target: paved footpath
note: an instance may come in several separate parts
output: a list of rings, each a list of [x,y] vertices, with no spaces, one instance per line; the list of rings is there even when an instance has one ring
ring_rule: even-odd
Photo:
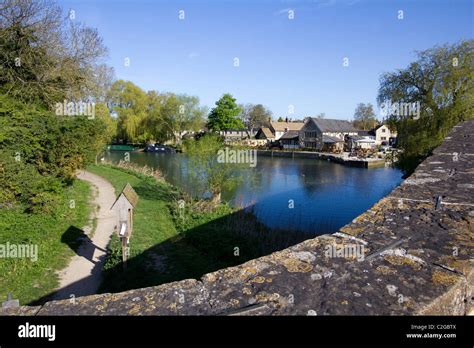
[[[92,203],[95,217],[97,221],[97,225],[93,237],[86,236],[83,243],[79,248],[76,254],[71,260],[68,266],[59,272],[60,283],[59,290],[53,295],[53,299],[57,300],[62,299],[68,299],[74,295],[75,297],[94,294],[97,292],[101,281],[102,270],[105,260],[107,245],[114,230],[116,223],[116,213],[110,209],[116,198],[114,188],[108,181],[101,177],[92,173],[85,171],[80,171],[77,177],[82,180],[89,182],[95,192],[94,199]],[[95,207],[99,207],[98,212]]]

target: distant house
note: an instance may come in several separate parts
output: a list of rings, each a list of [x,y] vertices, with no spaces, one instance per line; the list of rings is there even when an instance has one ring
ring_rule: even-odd
[[[344,145],[345,141],[339,137],[322,134],[322,146],[321,151],[332,152],[342,152],[344,148]]]
[[[300,147],[320,151],[325,151],[336,152],[343,151],[346,136],[354,136],[358,135],[358,131],[349,121],[332,119],[308,118],[299,132],[299,139]]]
[[[375,141],[377,145],[391,145],[395,143],[396,141],[397,134],[396,132],[392,132],[385,124],[381,124],[375,128],[371,131],[375,138]]]
[[[374,130],[358,130],[357,133],[358,136],[375,140],[375,132],[372,131]]]
[[[299,133],[300,132],[291,130],[283,134],[280,138],[280,145],[285,149],[297,149],[300,147],[299,144]]]
[[[256,139],[267,140],[267,142],[271,142],[275,140],[275,136],[270,129],[271,128],[265,127],[261,127],[257,132],[255,136]]]
[[[269,122],[268,127],[272,133],[275,137],[275,140],[279,140],[284,134],[290,131],[298,131],[304,126],[304,122]]]
[[[245,129],[227,129],[229,130],[224,130],[218,131],[218,134],[224,137],[225,141],[229,142],[233,141],[237,141],[250,138],[249,130]]]
[[[269,143],[280,141],[280,145],[286,148],[293,148],[295,149],[299,147],[299,142],[298,135],[299,130],[304,126],[304,122],[267,122],[264,126],[260,128],[256,134],[255,139],[265,139]]]
[[[371,149],[375,147],[376,143],[375,139],[371,136],[365,136],[356,135],[352,136],[347,136],[346,138],[346,142],[347,150],[351,151],[359,148],[362,149]]]

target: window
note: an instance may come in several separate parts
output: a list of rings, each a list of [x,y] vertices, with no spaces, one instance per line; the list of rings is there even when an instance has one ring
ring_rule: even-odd
[[[386,129],[384,128],[382,128],[382,132],[385,133],[386,131]]]
[[[386,137],[381,137],[381,140],[387,140]]]

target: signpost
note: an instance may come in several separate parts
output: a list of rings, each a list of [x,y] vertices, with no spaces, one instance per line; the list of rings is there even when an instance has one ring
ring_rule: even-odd
[[[138,196],[137,194],[129,183],[127,183],[121,192],[112,206],[111,209],[117,211],[119,219],[118,223],[117,234],[121,241],[122,249],[122,255],[123,267],[126,268],[126,263],[128,256],[129,244],[129,240],[133,231],[133,210],[136,206],[138,201]]]

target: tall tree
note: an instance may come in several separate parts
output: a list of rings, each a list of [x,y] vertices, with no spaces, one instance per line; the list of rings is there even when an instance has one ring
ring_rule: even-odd
[[[460,122],[474,117],[474,39],[451,45],[436,47],[417,53],[418,59],[406,68],[392,73],[386,73],[381,78],[377,102],[381,105],[385,103],[419,103],[420,107],[419,113],[416,117],[393,114],[388,115],[389,122],[396,127],[398,134],[397,144],[403,150],[399,159],[398,165],[407,174],[413,171],[420,162],[429,155],[434,148],[438,146],[453,126]]]
[[[2,73],[0,77],[0,91],[17,99],[27,102],[41,103],[44,108],[52,108],[56,102],[61,102],[65,99],[71,100],[90,99],[97,91],[99,60],[106,55],[107,51],[97,30],[85,26],[68,19],[62,19],[61,10],[54,2],[47,0],[42,1],[34,0],[2,0],[0,7],[0,69]]]
[[[354,120],[353,122],[355,127],[364,130],[369,130],[375,127],[377,123],[377,120],[373,109],[373,105],[369,103],[367,104],[359,103],[356,108],[354,115]]]
[[[248,114],[248,125],[251,131],[252,130],[253,130],[260,127],[266,123],[272,116],[272,112],[264,107],[262,104],[256,104],[258,105],[253,105]]]
[[[129,142],[135,142],[144,141],[147,136],[146,129],[144,129],[143,124],[147,114],[147,95],[142,89],[131,82],[130,81],[118,80],[111,87],[108,98],[114,111],[118,114],[117,136]]]
[[[212,109],[208,117],[208,121],[207,125],[210,130],[217,131],[231,129],[240,129],[244,128],[244,124],[239,117],[241,110],[236,103],[236,99],[232,97],[232,95],[227,93],[222,96],[216,103],[216,107]]]
[[[236,188],[243,178],[242,171],[247,165],[243,163],[220,163],[218,160],[218,154],[219,150],[223,150],[225,146],[221,137],[215,134],[207,134],[198,140],[188,139],[183,142],[185,152],[190,155],[188,164],[189,173],[194,183],[194,187],[201,194],[210,193],[212,203],[219,203],[221,200],[221,194],[223,190],[231,190]],[[247,177],[250,174],[246,173]]]
[[[99,119],[105,126],[104,128],[105,130],[101,135],[100,140],[101,138],[102,143],[110,143],[116,135],[117,127],[117,121],[111,117],[109,109],[105,103],[97,103],[95,106],[95,118]]]
[[[163,124],[163,131],[167,134],[167,138],[173,139],[175,143],[180,143],[183,135],[187,131],[197,131],[203,128],[204,122],[204,116],[207,110],[199,104],[199,98],[194,96],[169,94],[161,109],[161,116]]]

